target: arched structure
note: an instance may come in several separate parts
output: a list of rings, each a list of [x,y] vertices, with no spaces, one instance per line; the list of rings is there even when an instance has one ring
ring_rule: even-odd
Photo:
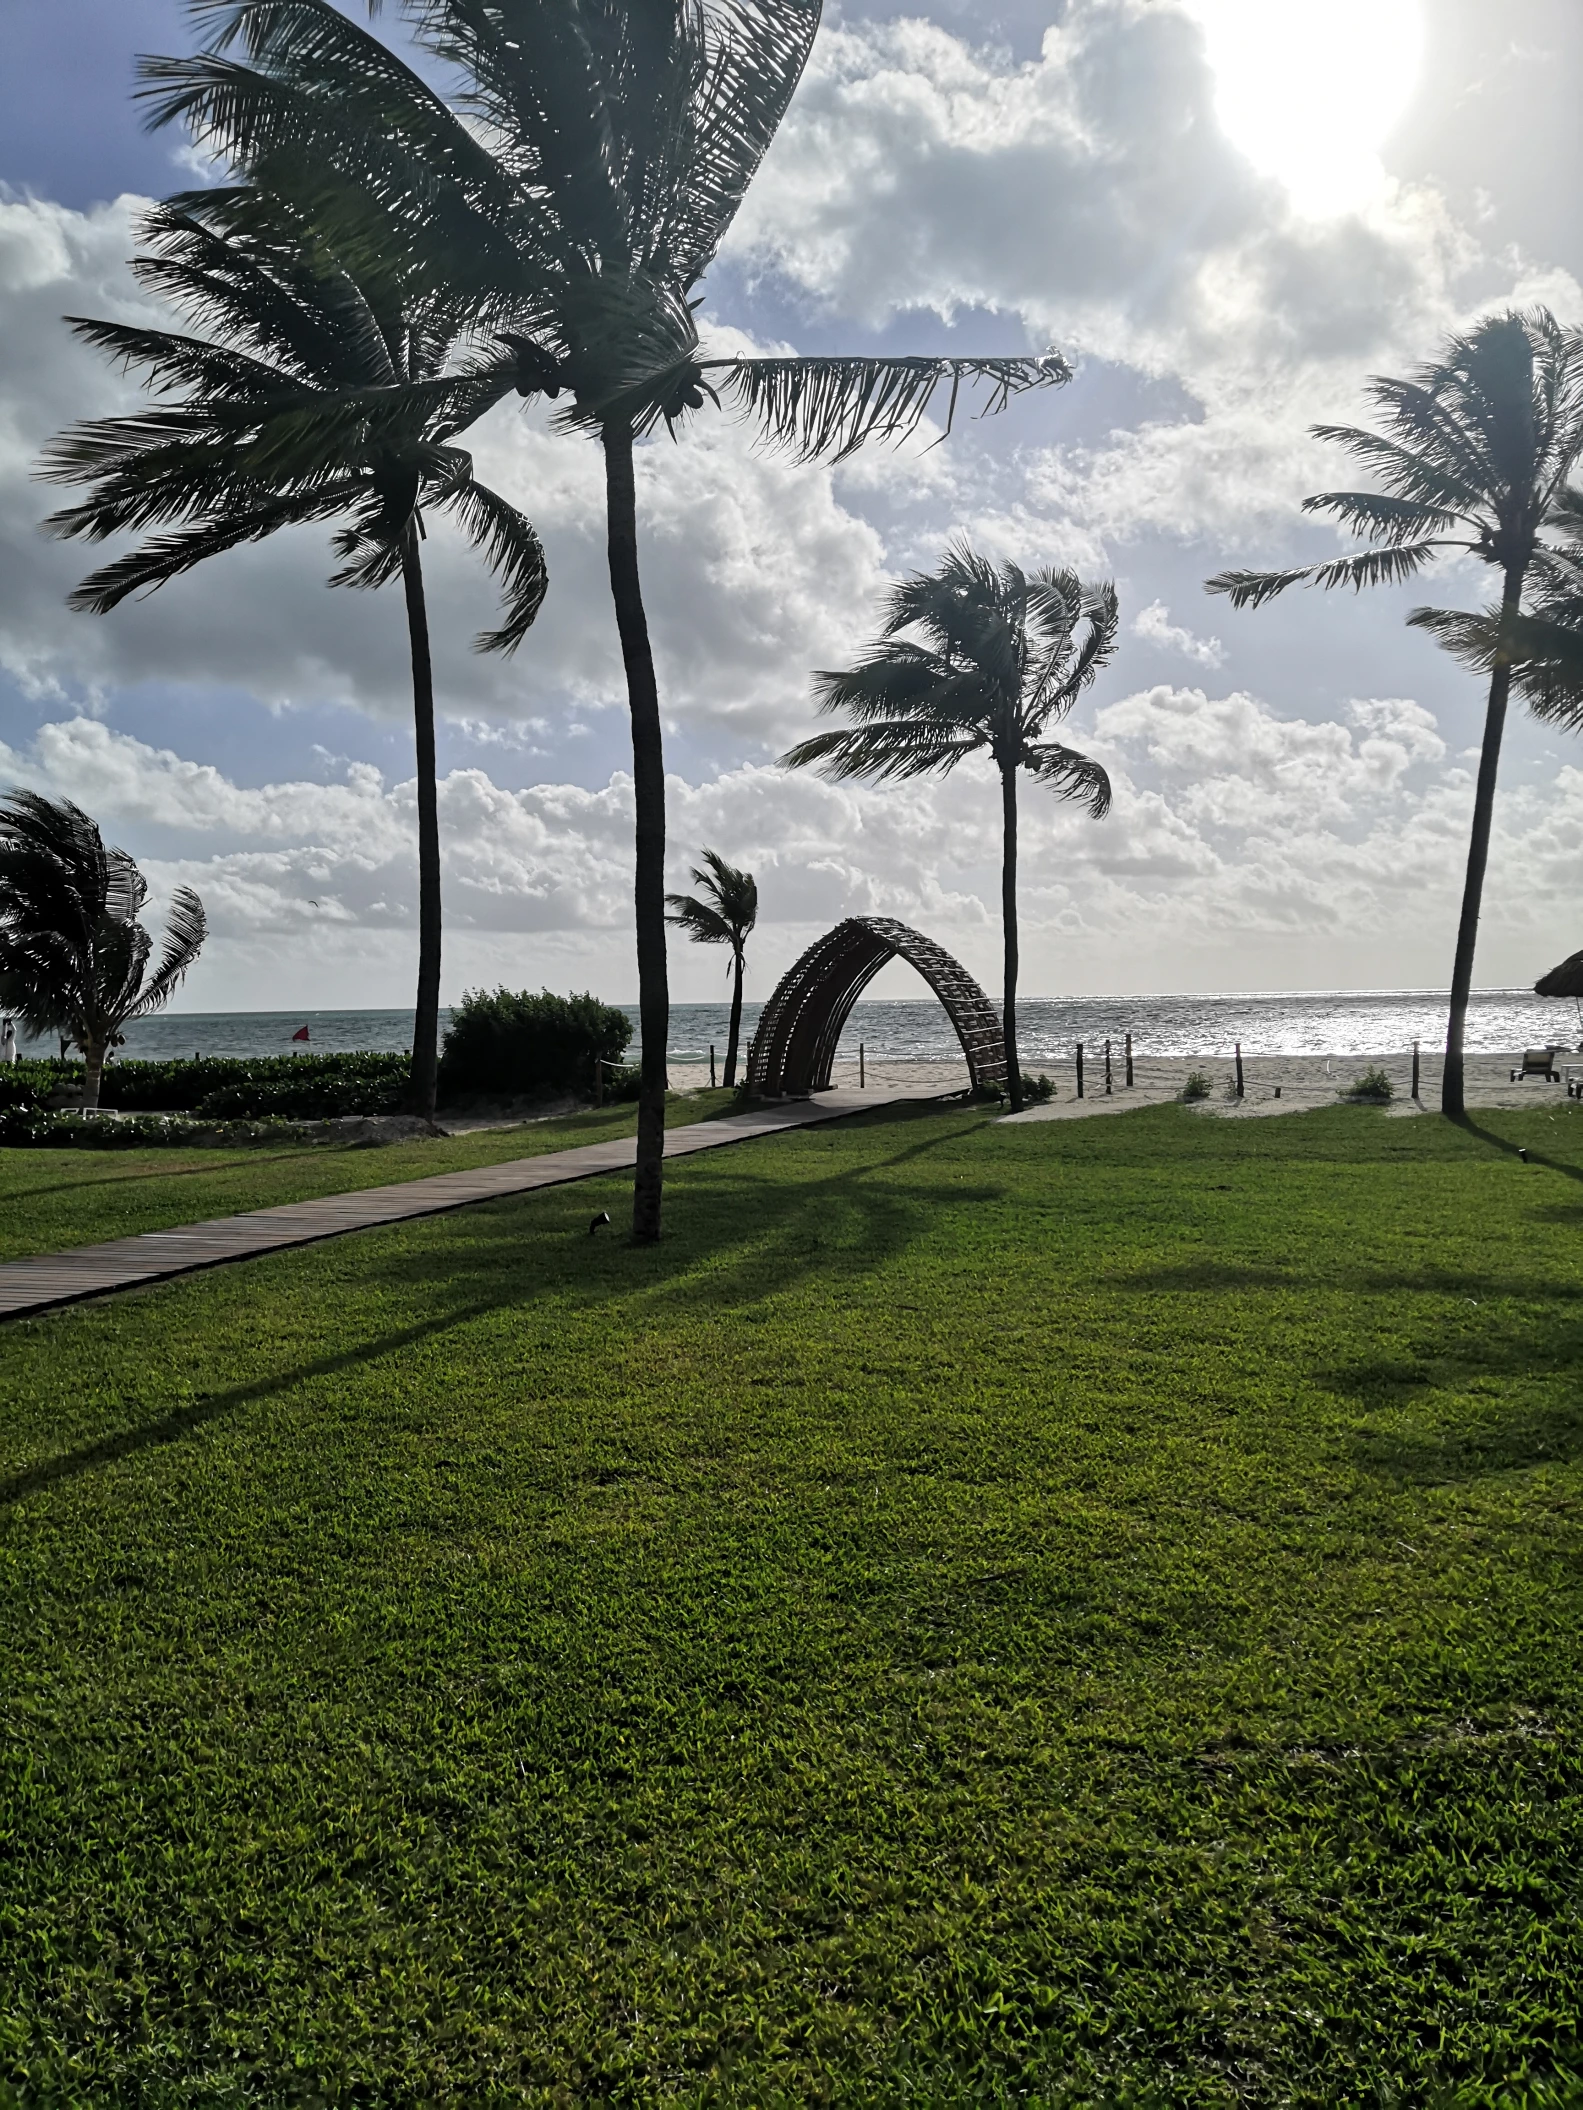
[[[835,1049],[851,1012],[864,988],[890,959],[898,955],[918,970],[942,1002],[960,1041],[974,1088],[1005,1085],[1007,1065],[1000,1019],[980,986],[948,953],[921,934],[893,919],[865,917],[845,920],[807,950],[781,980],[762,1012],[751,1046],[746,1083],[758,1095],[799,1097],[829,1088]]]

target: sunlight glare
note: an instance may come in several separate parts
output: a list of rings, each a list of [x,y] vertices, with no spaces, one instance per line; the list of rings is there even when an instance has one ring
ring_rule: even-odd
[[[1362,208],[1382,193],[1387,180],[1379,152],[1412,96],[1421,66],[1424,37],[1422,0],[1187,0],[1189,10],[1201,24],[1216,85],[1216,115],[1228,138],[1260,171],[1283,182],[1298,212],[1321,219]]]

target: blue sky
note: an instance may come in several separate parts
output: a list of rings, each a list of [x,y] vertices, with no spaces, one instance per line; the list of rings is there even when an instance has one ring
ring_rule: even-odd
[[[1358,144],[1359,195],[1319,210],[1241,139],[1227,68],[1243,0],[1083,0],[981,11],[947,1],[904,17],[880,4],[828,17],[806,82],[705,293],[721,341],[803,349],[1008,350],[1054,342],[1077,359],[1075,383],[925,451],[866,456],[838,474],[766,457],[718,417],[644,453],[643,549],[664,684],[676,877],[705,842],[757,870],[766,914],[753,970],[759,987],[839,914],[873,909],[920,924],[994,980],[997,804],[986,779],[882,791],[781,775],[773,758],[809,728],[808,673],[862,647],[887,578],[933,559],[953,531],[1026,563],[1073,562],[1121,590],[1124,647],[1081,710],[1075,734],[1111,766],[1119,797],[1100,825],[1031,798],[1024,849],[1025,985],[1031,992],[1444,983],[1448,964],[1481,699],[1401,618],[1416,599],[1476,600],[1484,581],[1455,571],[1424,590],[1342,601],[1297,594],[1254,617],[1204,598],[1201,581],[1222,564],[1328,552],[1335,539],[1297,521],[1295,499],[1337,475],[1304,434],[1313,418],[1355,416],[1363,377],[1427,357],[1441,334],[1495,301],[1543,299],[1580,321],[1576,134],[1568,98],[1583,30],[1567,0],[1309,5],[1354,67],[1398,33],[1421,47],[1386,136]],[[0,83],[0,740],[4,775],[75,795],[167,885],[186,879],[209,903],[215,934],[183,1002],[192,1008],[403,1002],[415,950],[410,726],[396,601],[327,590],[324,539],[309,532],[230,558],[102,621],[62,607],[86,553],[38,537],[48,498],[27,469],[48,434],[129,394],[65,338],[62,312],[142,312],[126,267],[140,199],[195,180],[182,140],[142,133],[130,97],[134,52],[190,47],[176,0],[7,0],[8,66]],[[442,535],[432,540],[447,867],[447,995],[483,980],[632,994],[625,712],[602,575],[596,454],[505,408],[477,436],[480,465],[540,523],[552,568],[550,603],[514,663],[468,654],[490,598]],[[1524,982],[1572,948],[1583,785],[1571,744],[1518,720],[1508,748],[1479,979]],[[1300,126],[1316,63],[1296,48],[1265,57]],[[717,961],[676,948],[676,994],[715,995]]]

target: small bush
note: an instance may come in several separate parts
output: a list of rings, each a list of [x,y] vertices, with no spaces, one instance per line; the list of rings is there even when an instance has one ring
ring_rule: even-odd
[[[1036,1077],[1024,1071],[1021,1076],[1021,1092],[1024,1105],[1045,1104],[1056,1096],[1056,1086],[1053,1080],[1042,1072]]]
[[[1182,1101],[1189,1102],[1201,1101],[1210,1097],[1212,1089],[1210,1078],[1204,1071],[1195,1070],[1189,1074],[1179,1095]]]
[[[1373,1065],[1353,1080],[1352,1084],[1339,1095],[1354,1102],[1380,1104],[1388,1103],[1395,1097],[1394,1086],[1389,1076],[1379,1065]]]
[[[100,1106],[123,1113],[199,1113],[218,1118],[316,1119],[401,1112],[411,1060],[404,1052],[347,1051],[332,1053],[261,1057],[111,1061],[103,1071]],[[43,1108],[52,1092],[81,1090],[83,1074],[81,1062],[25,1060],[0,1073],[0,1107],[30,1105]]]
[[[602,1096],[606,1102],[617,1102],[636,1101],[639,1096],[641,1081],[641,1069],[637,1064],[605,1068]]]
[[[547,990],[536,994],[498,989],[494,992],[468,991],[453,1013],[440,1059],[439,1092],[446,1100],[471,1096],[532,1097],[555,1092],[592,1093],[595,1058],[618,1063],[632,1038],[633,1025],[624,1012],[589,995],[560,997]]]

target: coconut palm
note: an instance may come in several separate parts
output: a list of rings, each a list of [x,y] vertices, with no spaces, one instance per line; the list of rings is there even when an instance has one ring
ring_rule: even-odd
[[[985,754],[1001,777],[1003,828],[1002,889],[1004,949],[1003,1025],[1012,1109],[1022,1104],[1015,1010],[1019,960],[1017,911],[1018,773],[1024,770],[1058,797],[1083,803],[1096,819],[1108,812],[1112,790],[1103,766],[1047,735],[1067,714],[1114,650],[1119,613],[1114,587],[1085,585],[1071,570],[1044,569],[1029,576],[1010,561],[997,565],[963,545],[953,545],[936,573],[914,575],[893,588],[881,641],[851,670],[815,674],[815,693],[822,712],[846,712],[853,724],[813,736],[782,758],[789,767],[816,766],[835,779],[866,777],[880,782],[950,772],[971,755]]]
[[[756,881],[750,873],[730,866],[718,853],[705,848],[702,868],[694,867],[689,874],[705,899],[676,893],[667,895],[667,922],[684,930],[694,943],[729,946],[732,958],[733,988],[724,1077],[725,1089],[734,1087],[742,1008],[746,940],[756,923],[758,901]]]
[[[84,1106],[97,1108],[105,1059],[127,1023],[164,1007],[198,954],[207,932],[201,899],[187,887],[174,890],[159,964],[148,973],[154,940],[138,918],[147,896],[146,882],[126,851],[106,847],[96,823],[76,805],[15,788],[0,797],[0,1008],[19,1018],[32,1036],[54,1034],[79,1049],[84,1059]]]
[[[1340,444],[1371,472],[1380,489],[1324,492],[1303,501],[1304,512],[1329,515],[1372,540],[1372,547],[1353,555],[1279,572],[1224,571],[1206,583],[1238,606],[1258,606],[1295,584],[1361,587],[1410,579],[1441,551],[1465,552],[1497,569],[1501,580],[1500,604],[1480,619],[1452,610],[1416,608],[1407,619],[1489,672],[1489,687],[1451,989],[1442,1096],[1442,1112],[1459,1119],[1465,1111],[1464,1039],[1502,736],[1530,581],[1542,590],[1555,575],[1558,546],[1545,533],[1575,523],[1578,515],[1565,486],[1583,448],[1583,335],[1562,328],[1546,310],[1491,316],[1470,332],[1449,338],[1439,358],[1406,380],[1375,376],[1367,392],[1382,414],[1379,431],[1341,426],[1316,426],[1315,436]]]
[[[281,152],[339,170],[388,214],[387,238],[474,305],[480,329],[494,334],[500,388],[566,401],[557,422],[599,440],[605,459],[608,561],[630,709],[636,818],[634,890],[642,1047],[633,1231],[640,1241],[659,1236],[668,1017],[664,901],[665,811],[660,703],[638,567],[634,442],[726,396],[799,459],[844,458],[871,437],[898,440],[915,431],[941,384],[950,384],[947,430],[963,383],[984,382],[991,411],[1017,393],[1070,378],[1061,359],[708,358],[700,349],[696,292],[783,117],[819,25],[820,0],[405,0],[404,12],[424,46],[466,85],[456,113],[387,47],[324,0],[188,0],[212,34],[197,57],[145,62],[145,91],[156,123],[184,120],[203,144],[251,167]]]
[[[474,416],[480,385],[465,376],[441,378],[455,335],[454,318],[395,255],[350,269],[280,193],[249,186],[189,194],[149,214],[135,275],[205,328],[202,338],[84,318],[69,318],[75,333],[180,402],[77,427],[50,447],[42,471],[55,481],[91,484],[91,496],[45,523],[56,535],[98,540],[125,530],[163,530],[86,578],[71,597],[71,606],[102,614],[214,556],[297,523],[344,521],[332,544],[342,563],[330,583],[369,589],[402,579],[413,682],[419,843],[419,961],[410,1090],[412,1110],[434,1119],[441,954],[441,896],[432,659],[420,548],[426,511],[452,517],[499,582],[506,606],[501,626],[476,640],[479,649],[512,653],[535,618],[548,584],[541,545],[522,513],[479,481],[453,434]],[[289,440],[298,424],[327,419],[332,443],[304,468]],[[397,406],[387,392],[394,382],[413,384]],[[357,201],[342,197],[343,226]]]

